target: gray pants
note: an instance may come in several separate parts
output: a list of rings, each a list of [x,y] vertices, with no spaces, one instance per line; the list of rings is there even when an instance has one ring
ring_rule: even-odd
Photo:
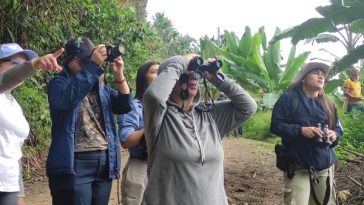
[[[316,204],[311,193],[309,174],[309,170],[301,168],[297,168],[295,171],[295,176],[290,180],[285,173],[284,180],[284,198],[283,205],[316,205]],[[317,176],[319,180],[319,184],[314,184],[314,190],[317,197],[318,201],[322,204],[325,195],[326,187],[326,182],[327,176],[330,176],[330,195],[328,205],[332,205],[336,204],[336,195],[334,185],[334,166],[329,168],[321,171],[317,171]]]
[[[125,205],[140,205],[141,203],[146,186],[147,182],[147,161],[145,161],[133,158],[129,158],[129,159],[123,171],[122,182],[121,186],[122,194],[122,204]]]

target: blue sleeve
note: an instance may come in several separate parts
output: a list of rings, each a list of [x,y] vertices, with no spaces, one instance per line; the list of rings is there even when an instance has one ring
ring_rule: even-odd
[[[74,108],[78,105],[87,94],[98,81],[100,76],[103,72],[99,66],[90,60],[76,75],[67,78],[60,75],[53,78],[50,82],[48,86],[48,99],[50,104],[54,109],[61,110],[66,110]]]
[[[287,140],[295,138],[301,136],[301,126],[292,122],[291,117],[293,110],[290,110],[291,106],[289,105],[292,103],[292,99],[293,97],[288,95],[287,93],[284,93],[278,100],[275,104],[273,109],[271,121],[271,125],[270,129],[272,133],[279,136],[283,138],[288,138]]]
[[[129,135],[135,131],[140,129],[140,125],[139,118],[140,120],[140,115],[138,111],[138,106],[135,102],[134,104],[133,102],[131,111],[129,113],[122,116],[119,116],[118,120],[119,128],[119,134],[120,142],[122,143],[126,141],[128,139]]]

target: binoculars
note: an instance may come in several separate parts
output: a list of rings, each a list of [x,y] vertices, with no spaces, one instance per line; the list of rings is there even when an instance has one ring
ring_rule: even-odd
[[[109,62],[113,62],[114,59],[118,57],[126,54],[126,49],[125,45],[121,44],[114,46],[113,45],[109,45],[105,46],[107,53],[107,59],[105,59]]]
[[[318,123],[317,126],[319,128],[323,131],[323,135],[322,138],[318,137],[317,136],[317,141],[320,142],[328,144],[331,144],[330,139],[328,137],[328,125],[326,124],[325,123],[322,127],[320,123]]]
[[[204,63],[204,59],[200,57],[194,57],[190,62],[188,66],[188,70],[190,71],[194,71],[194,73],[193,74],[196,79],[199,80],[203,78],[203,73],[206,71],[212,74],[216,73],[222,66],[223,64],[221,60],[216,60],[212,62],[206,63]]]

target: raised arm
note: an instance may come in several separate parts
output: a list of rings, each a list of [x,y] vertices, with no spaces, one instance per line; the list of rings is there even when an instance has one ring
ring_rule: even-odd
[[[183,71],[187,69],[189,61],[186,57],[182,56],[175,56],[168,59],[161,64],[159,70],[163,70],[158,76],[149,86],[145,92],[143,97],[144,117],[144,128],[147,142],[149,147],[149,143],[153,143],[161,125],[167,106],[167,102],[174,86],[179,77]]]
[[[212,115],[216,122],[221,135],[223,136],[230,131],[238,127],[251,116],[255,113],[257,109],[257,105],[254,99],[239,85],[232,80],[220,73],[218,73],[219,77],[216,76],[216,75],[211,78],[210,82],[215,86],[221,91],[225,93],[230,99],[230,101],[224,101],[216,102],[215,108],[212,113]]]
[[[58,71],[62,69],[57,62],[57,58],[62,54],[64,49],[63,48],[58,50],[54,53],[45,55],[40,57],[37,57],[30,61],[23,63],[12,68],[3,73],[0,74],[0,94],[8,90],[12,90],[18,86],[28,78],[40,70],[51,70]]]

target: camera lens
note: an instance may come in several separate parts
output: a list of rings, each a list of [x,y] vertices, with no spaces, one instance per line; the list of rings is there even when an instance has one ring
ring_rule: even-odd
[[[200,80],[203,79],[203,73],[199,71],[195,71],[193,74],[193,75],[196,80]]]
[[[126,54],[126,49],[125,45],[121,44],[114,46],[106,46],[107,54],[107,61],[112,62],[114,59],[118,57]]]
[[[221,68],[223,64],[221,60],[217,60],[213,62],[212,62],[209,64],[211,69],[215,71]]]
[[[194,57],[196,58],[193,58],[190,62],[188,66],[188,70],[191,70],[195,71],[198,67],[202,65],[204,61],[203,58],[199,57]]]

